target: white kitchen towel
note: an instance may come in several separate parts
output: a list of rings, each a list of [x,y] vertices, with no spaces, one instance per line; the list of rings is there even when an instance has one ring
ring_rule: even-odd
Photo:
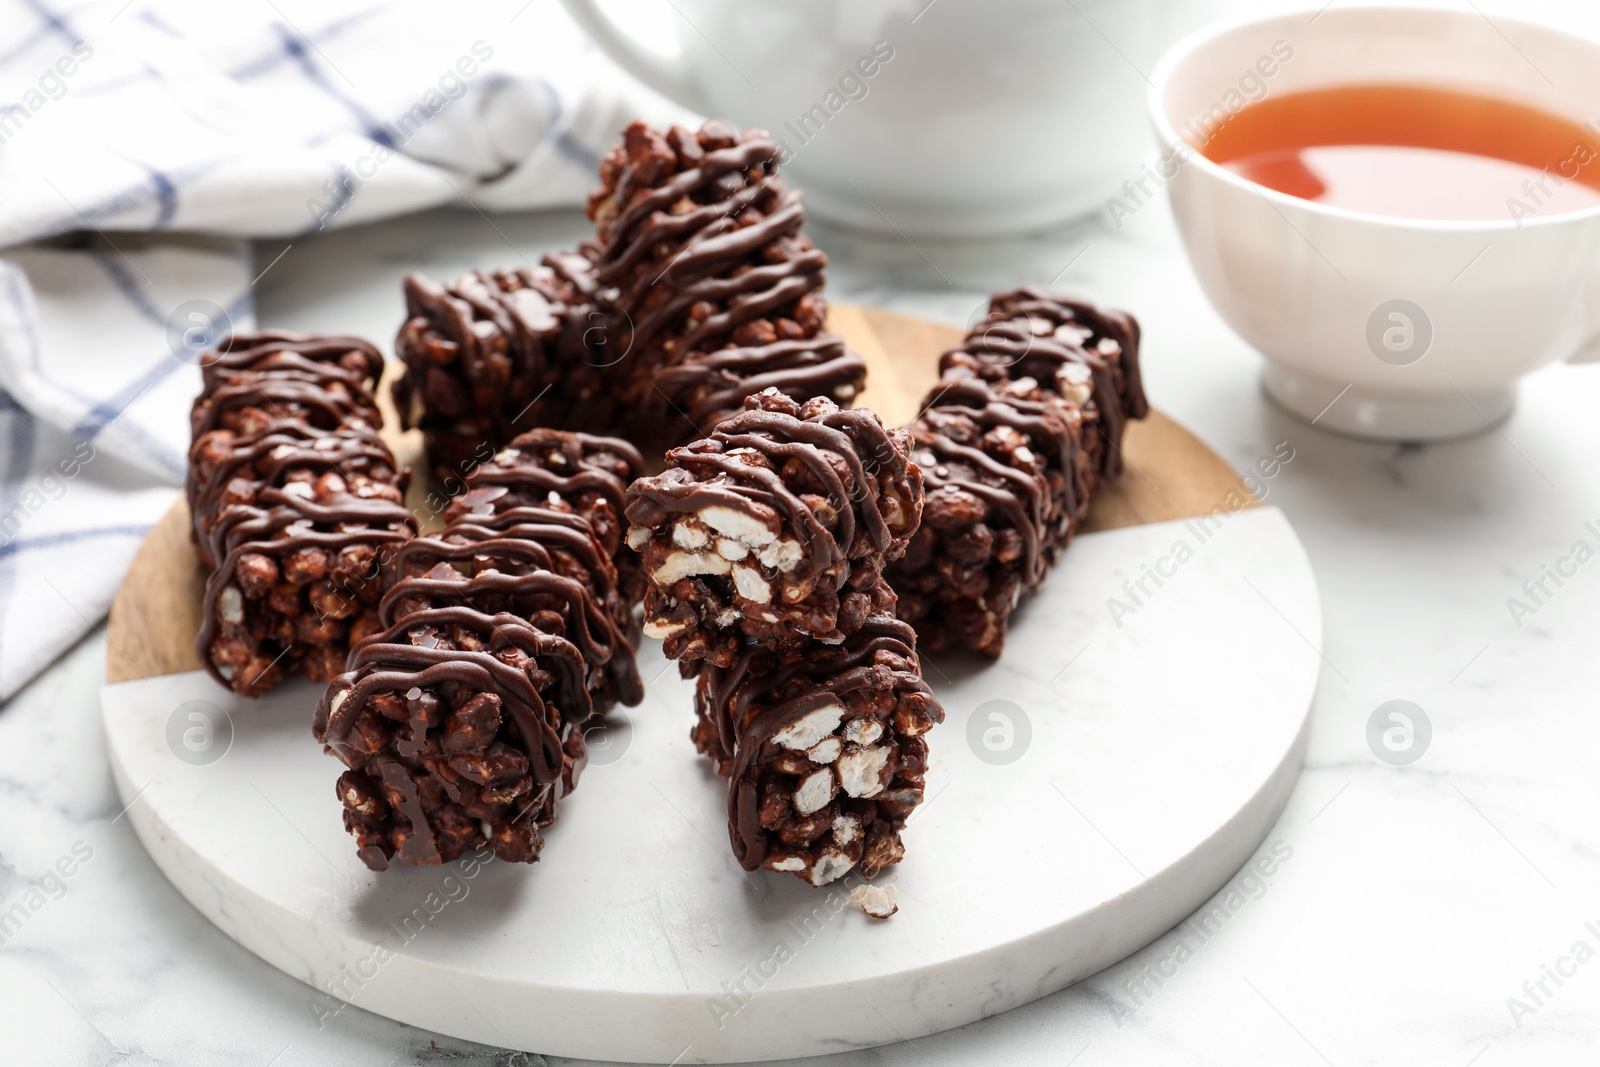
[[[594,181],[599,156],[630,118],[680,119],[674,108],[621,76],[574,27],[554,0],[476,0],[472,3],[267,0],[242,4],[198,0],[0,0],[0,374],[0,701],[11,695],[102,617],[145,531],[171,503],[183,478],[190,403],[199,385],[195,353],[224,329],[252,326],[248,237],[297,235],[451,202],[486,210],[578,205]]]

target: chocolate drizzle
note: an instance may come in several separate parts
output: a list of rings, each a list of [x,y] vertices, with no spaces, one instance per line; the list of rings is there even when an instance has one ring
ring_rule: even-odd
[[[239,588],[237,573],[241,559],[250,554],[281,559],[304,549],[319,549],[333,557],[351,547],[372,550],[360,556],[360,567],[341,573],[335,567],[330,584],[333,597],[352,601],[370,586],[377,593],[376,573],[368,568],[380,547],[402,543],[412,536],[410,513],[389,501],[352,499],[325,506],[303,496],[278,489],[264,489],[257,494],[258,505],[231,504],[213,524],[208,542],[210,555],[221,560],[206,581],[201,626],[195,645],[211,676],[247,695],[258,695],[266,678],[246,675],[235,665],[232,674],[223,674],[224,661],[215,654],[218,639],[228,627],[221,601],[226,590]],[[297,651],[293,639],[277,638],[278,657],[293,657]],[[267,609],[245,598],[242,609],[245,622],[259,621],[251,617]]]
[[[860,391],[866,364],[823,329],[826,307],[821,295],[827,258],[799,233],[804,220],[802,197],[777,178],[779,146],[759,130],[741,134],[712,121],[695,134],[678,126],[664,134],[635,122],[601,164],[601,187],[591,195],[589,209],[599,237],[597,305],[611,324],[609,333],[627,354],[615,377],[620,406],[635,437],[670,444],[707,433],[722,418],[739,410],[744,397],[774,387],[797,400],[823,395],[845,404]]]
[[[634,607],[624,594],[611,549],[616,547],[624,479],[637,471],[638,453],[623,442],[539,429],[468,479],[473,487],[446,510],[448,524],[437,536],[413,537],[387,554],[387,588],[374,610],[378,632],[354,648],[347,672],[332,682],[319,705],[314,732],[350,770],[338,780],[347,829],[355,836],[361,858],[376,870],[398,855],[404,863],[440,863],[487,842],[499,857],[514,862],[534,862],[543,843],[537,829],[556,818],[556,801],[575,786],[585,758],[582,725],[620,703],[635,705],[644,697],[634,657]],[[493,471],[491,485],[472,480]]]
[[[462,604],[417,611],[361,644],[350,656],[350,671],[332,684],[317,704],[313,728],[315,738],[338,749],[374,694],[437,690],[450,684],[474,693],[487,692],[500,696],[529,760],[532,781],[547,786],[560,779],[565,728],[588,719],[591,709],[585,685],[583,659],[577,648],[560,636],[544,633],[521,618],[506,613],[484,614]],[[431,635],[429,631],[469,633],[483,640],[482,650],[415,643]],[[528,670],[501,658],[514,649],[554,678],[553,687],[542,694],[532,681]]]
[[[718,349],[659,371],[654,383],[667,397],[678,398],[688,419],[704,433],[712,431],[722,421],[740,411],[745,397],[774,387],[796,400],[825,395],[847,401],[860,391],[866,372],[864,359],[846,350],[842,337],[826,333],[812,339],[778,341],[762,346]]]
[[[583,756],[579,725],[591,714],[584,655],[574,644],[511,613],[484,613],[465,603],[449,603],[411,612],[352,651],[349,672],[334,681],[319,700],[313,721],[313,735],[351,769],[338,782],[347,826],[357,838],[359,855],[370,868],[384,870],[393,854],[409,864],[438,864],[487,842],[500,858],[518,863],[536,861],[542,841],[535,827],[553,822],[555,801],[575,784]],[[422,579],[406,578],[392,592],[401,599],[419,594]]]
[[[972,329],[962,345],[941,357],[940,374],[962,365],[991,381],[1029,378],[1054,389],[1083,408],[1088,421],[1104,441],[1100,474],[1108,480],[1121,474],[1121,441],[1127,420],[1149,414],[1138,362],[1140,330],[1133,316],[1031,287],[993,296],[987,319]]]
[[[210,567],[196,649],[201,663],[216,680],[246,695],[259,695],[297,666],[315,680],[326,680],[342,668],[349,639],[376,624],[363,617],[380,593],[375,564],[380,549],[410,538],[415,521],[401,503],[408,475],[396,471],[393,456],[376,434],[379,416],[371,391],[383,363],[377,349],[360,339],[274,332],[230,337],[204,362],[203,389],[190,414],[193,436],[187,492],[198,555]]]
[[[226,431],[199,439],[187,491],[191,512],[196,518],[197,547],[204,563],[216,564],[214,527],[231,503],[241,503],[248,496],[243,487],[253,482],[263,486],[287,486],[296,482],[314,487],[316,477],[332,472],[358,482],[357,495],[365,488],[372,494],[363,499],[393,503],[403,482],[393,473],[394,458],[373,429],[359,421],[330,432],[319,430],[298,419],[274,424],[255,433],[237,437]],[[397,493],[377,495],[378,487],[393,488]],[[398,520],[398,512],[389,512],[388,521]]]
[[[915,625],[924,648],[938,650],[958,643],[988,656],[1001,654],[1009,618],[1022,594],[1036,590],[1086,514],[1093,491],[1122,470],[1121,442],[1127,420],[1148,414],[1138,367],[1139,327],[1131,316],[1029,287],[992,298],[989,316],[940,359],[941,378],[911,429],[917,445],[913,456],[927,471],[928,497],[922,530],[890,573],[903,616]]]
[[[576,646],[594,677],[588,685],[595,711],[604,713],[619,702],[633,706],[643,698],[643,690],[616,594],[614,568],[594,538],[586,520],[563,512],[528,508],[511,513],[516,520],[493,528],[472,523],[455,523],[438,537],[419,537],[403,545],[396,554],[394,567],[399,576],[379,605],[380,621],[387,627],[425,607],[462,603],[490,613],[507,613],[556,629]]]
[[[1032,589],[1042,582],[1048,570],[1047,547],[1055,517],[1049,484],[1039,469],[1012,465],[982,450],[981,442],[967,443],[974,433],[984,435],[998,427],[1009,427],[1035,441],[1067,438],[1059,419],[1052,421],[1045,401],[1006,401],[980,379],[968,379],[954,386],[941,398],[940,405],[930,409],[913,424],[914,457],[924,471],[930,496],[952,487],[981,498],[1022,540],[1021,571],[1025,588]],[[963,418],[971,424],[966,433],[953,434],[952,418]]]
[[[881,579],[882,566],[902,553],[918,521],[923,493],[921,471],[908,458],[911,442],[907,432],[886,430],[872,411],[840,409],[822,397],[800,405],[775,390],[746,399],[746,411],[724,422],[710,437],[667,453],[668,469],[660,475],[637,480],[629,490],[626,516],[631,526],[630,541],[643,555],[646,572],[659,577],[644,599],[650,631],[667,638],[667,655],[726,663],[745,636],[775,648],[796,649],[813,640],[837,640],[873,611],[887,609],[891,595]]]
[[[615,566],[618,592],[630,609],[644,596],[644,580],[636,555],[623,544],[623,512],[628,486],[643,473],[643,461],[636,447],[621,439],[580,433],[540,429],[517,436],[489,462],[475,468],[466,478],[467,490],[453,501],[443,516],[448,523],[474,522],[498,527],[503,520],[493,517],[522,508],[567,508],[587,520],[595,537]],[[637,626],[630,621],[626,628],[631,640],[637,638]]]
[[[333,430],[354,422],[376,427],[381,421],[372,392],[382,369],[382,356],[372,344],[356,337],[325,337],[281,331],[229,336],[202,362],[202,391],[191,412],[191,430],[194,440],[221,426],[247,433],[271,420],[289,421],[297,417],[320,430]]]
[[[1049,334],[1058,344],[1069,345],[1069,337],[1077,336],[1076,346],[1086,353],[1106,359],[1112,369],[1122,412],[1128,418],[1144,418],[1149,412],[1143,389],[1139,360],[1141,332],[1138,322],[1130,313],[1071,298],[1036,287],[1024,287],[991,298],[991,318],[1042,320],[1054,328]]]
[[[351,769],[338,783],[347,821],[365,863],[382,870],[395,854],[406,863],[438,863],[487,841],[501,859],[532,863],[543,843],[535,828],[555,820],[555,800],[574,787],[585,756],[581,728],[593,713],[642,700],[643,692],[628,634],[632,608],[618,593],[615,567],[587,517],[555,507],[520,506],[499,511],[465,511],[437,536],[413,538],[392,552],[391,584],[377,608],[381,631],[355,648],[346,673],[331,684],[317,707],[315,735]],[[566,509],[561,490],[586,477],[578,470],[548,491]]]
[[[888,615],[872,616],[840,646],[815,648],[805,656],[774,658],[762,648],[747,648],[729,667],[708,669],[700,678],[697,701],[704,730],[696,734],[729,781],[728,826],[734,856],[747,871],[760,867],[777,841],[763,823],[762,804],[768,788],[796,777],[773,766],[774,737],[812,713],[834,704],[844,707],[845,728],[852,719],[875,722],[882,731],[877,738],[920,750],[919,734],[943,719],[943,712],[921,675],[912,628]],[[841,798],[839,810],[865,820],[869,843],[875,834],[896,834],[911,807],[922,798],[921,760],[918,767],[907,776],[895,771],[886,788],[868,798]],[[876,714],[862,714],[869,707],[878,709]]]
[[[591,304],[597,284],[589,258],[576,252],[546,255],[539,266],[506,271],[475,271],[445,285],[413,273],[403,281],[408,316],[396,340],[396,351],[406,365],[406,373],[394,383],[394,397],[404,426],[423,429],[434,466],[442,478],[466,473],[481,447],[496,448],[520,432],[536,427],[582,427],[589,406],[600,402],[601,370],[590,358],[588,335],[599,320]]]
[[[372,390],[382,373],[383,357],[376,347],[364,339],[345,335],[315,335],[291,331],[268,331],[229,335],[202,362],[203,391],[209,392],[214,386],[245,372],[272,370],[300,373],[319,381],[341,380],[351,387],[351,393],[364,393],[370,401]],[[335,367],[344,373],[334,375]]]
[[[490,462],[474,470],[468,477],[469,491],[446,512],[447,521],[481,510],[492,501],[494,511],[505,507],[532,506],[546,503],[551,493],[576,505],[579,500],[602,503],[612,516],[621,516],[628,484],[644,470],[639,450],[624,440],[581,433],[535,430],[516,438]],[[595,532],[615,552],[615,527],[608,538],[601,528]]]
[[[906,481],[912,469],[903,446],[898,449],[877,417],[868,410],[830,410],[804,419],[754,405],[721,425],[708,440],[669,452],[668,463],[687,474],[660,481],[646,479],[634,484],[628,519],[640,525],[656,525],[668,515],[699,511],[712,504],[748,511],[752,502],[778,513],[785,528],[794,532],[805,551],[801,565],[807,572],[831,577],[836,590],[850,577],[842,565],[852,558],[892,552],[898,539],[902,550],[907,516],[897,515],[898,535],[886,513],[887,501],[874,490],[878,478],[888,485]],[[799,491],[786,484],[781,472],[791,464],[800,464],[810,477],[806,481],[836,507],[836,523],[826,525]],[[768,463],[759,467],[748,462],[751,452],[764,456]],[[875,461],[870,473],[866,461]],[[858,545],[858,520],[862,543]]]

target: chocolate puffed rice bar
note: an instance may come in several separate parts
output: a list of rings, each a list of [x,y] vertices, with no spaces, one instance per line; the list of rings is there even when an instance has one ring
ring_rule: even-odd
[[[597,320],[592,304],[597,283],[590,258],[580,252],[546,254],[539,265],[500,271],[475,271],[444,284],[414,273],[403,280],[407,317],[396,338],[395,351],[407,368],[392,390],[403,428],[421,428],[433,469],[442,480],[465,475],[486,450],[498,448],[519,433],[538,426],[586,428],[585,412],[604,396],[599,359],[590,349]]]
[[[573,790],[586,755],[582,730],[592,714],[643,699],[631,638],[632,606],[619,594],[614,564],[590,522],[551,488],[558,507],[525,505],[464,513],[436,536],[414,538],[395,550],[387,571],[392,582],[377,609],[383,631],[353,650],[347,672],[332,682],[318,706],[314,735],[349,768],[337,783],[346,823],[367,866],[382,871],[394,857],[408,864],[442,863],[486,842],[501,859],[532,863],[543,845],[538,829],[555,820],[557,800]]]
[[[412,536],[415,520],[402,503],[408,472],[397,472],[393,456],[376,434],[381,419],[371,394],[383,362],[375,347],[360,339],[273,332],[229,337],[203,361],[203,389],[192,408],[187,492],[197,553],[210,568],[196,650],[202,665],[221,683],[246,696],[260,696],[297,669],[315,681],[326,681],[343,671],[348,648],[378,628],[375,609],[383,588],[376,578],[383,552]]]
[[[813,642],[838,643],[873,614],[891,608],[894,595],[881,575],[886,564],[901,555],[917,526],[923,503],[922,474],[909,459],[911,437],[905,430],[888,430],[869,409],[842,410],[825,397],[799,403],[774,389],[746,399],[744,412],[724,422],[708,437],[667,453],[668,470],[634,482],[627,495],[628,544],[641,554],[649,588],[645,597],[645,634],[663,638],[668,658],[730,666],[748,641],[786,652],[801,652]]]
[[[914,809],[923,801],[928,757],[924,736],[945,714],[922,678],[912,628],[888,615],[874,615],[837,646],[813,645],[799,655],[782,654],[757,646],[746,646],[729,666],[706,666],[697,680],[697,720],[691,738],[728,782],[728,829],[734,855],[746,870],[761,868],[793,874],[814,885],[826,885],[855,868],[867,879],[904,856],[901,832]]]
[[[610,423],[634,439],[662,449],[701,436],[742,407],[744,397],[772,387],[798,401],[824,395],[846,407],[862,388],[866,363],[825,330],[826,306],[822,293],[826,256],[799,232],[805,218],[801,193],[786,187],[778,176],[779,145],[761,130],[739,132],[715,120],[694,131],[675,126],[663,133],[642,122],[632,123],[600,163],[600,186],[590,195],[588,211],[597,228],[596,272],[602,288],[597,297],[608,346],[617,346],[610,375],[616,407]]]
[[[1087,514],[1093,492],[1122,471],[1122,436],[1127,420],[1148,414],[1138,364],[1139,326],[1131,316],[1035,289],[1025,289],[993,297],[988,318],[941,358],[941,378],[910,428],[916,443],[913,456],[924,470],[929,490],[922,526],[906,553],[889,571],[903,617],[914,625],[926,651],[962,646],[993,658],[1002,654],[1010,617],[1024,594],[1037,590]]]
[[[347,829],[356,839],[359,856],[370,869],[384,871],[393,858],[414,866],[445,863],[487,843],[497,857],[510,862],[535,862],[543,843],[538,828],[554,821],[556,800],[574,788],[583,755],[582,723],[591,711],[585,660],[574,643],[508,613],[488,614],[459,603],[412,612],[354,649],[348,672],[333,681],[316,706],[313,735],[349,768],[336,783]],[[406,579],[395,588],[405,595]]]

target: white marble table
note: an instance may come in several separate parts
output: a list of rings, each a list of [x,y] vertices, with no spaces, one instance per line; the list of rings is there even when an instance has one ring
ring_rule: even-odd
[[[876,243],[813,226],[832,258],[830,296],[963,322],[993,288],[1046,281],[1136,310],[1145,325],[1149,394],[1242,470],[1287,441],[1295,457],[1266,489],[1297,527],[1322,582],[1326,658],[1305,773],[1262,854],[1277,850],[1273,876],[1218,896],[1227,918],[1179,928],[1124,962],[1058,995],[966,1028],[835,1060],[840,1065],[1429,1064],[1594,1064],[1600,1044],[1600,725],[1592,704],[1600,678],[1600,562],[1581,566],[1518,626],[1507,603],[1581,540],[1600,550],[1600,495],[1600,367],[1556,367],[1527,382],[1517,414],[1503,429],[1448,446],[1392,447],[1341,440],[1289,420],[1259,396],[1256,358],[1209,310],[1190,277],[1162,205],[1139,212],[1120,233],[1096,224],[1000,248]],[[212,929],[164,880],[119,816],[97,721],[105,643],[92,635],[0,712],[0,907],[39,892],[42,905],[0,932],[0,1062],[38,1064],[519,1064],[539,1059],[437,1037],[351,1008],[318,1022],[323,1001]],[[583,229],[577,215],[482,217],[465,210],[298,242],[261,281],[261,322],[313,329],[370,329],[386,340],[400,311],[396,276],[411,267],[440,273],[570,243]],[[1413,765],[1392,767],[1368,749],[1368,718],[1391,699],[1415,701],[1432,725],[1431,745]],[[263,267],[282,247],[261,248]]]
[[[1465,1064],[1593,1062],[1600,1019],[1600,962],[1582,966],[1538,1006],[1521,989],[1581,939],[1600,949],[1600,837],[1600,726],[1591,710],[1600,633],[1600,564],[1583,568],[1518,629],[1505,603],[1580,538],[1600,545],[1583,524],[1600,518],[1599,367],[1555,368],[1528,382],[1520,410],[1503,432],[1425,449],[1352,443],[1301,426],[1269,407],[1256,390],[1256,358],[1218,322],[1193,286],[1162,209],[1142,213],[1122,234],[1092,227],[998,250],[922,245],[923,254],[816,230],[833,253],[833,295],[963,322],[989,289],[1064,274],[1058,284],[1136,309],[1146,326],[1149,393],[1242,469],[1287,440],[1295,457],[1267,489],[1296,525],[1319,574],[1326,612],[1326,658],[1306,772],[1268,846],[1293,853],[1207,940],[1180,928],[1125,962],[1061,994],[978,1025],[842,1060],[846,1063],[935,1064],[1094,1063]],[[93,854],[0,950],[0,1049],[19,1041],[50,1063],[149,1062],[330,1063],[507,1062],[505,1053],[448,1041],[348,1008],[319,1028],[320,999],[213,930],[162,878],[117,815],[96,719],[105,645],[92,636],[0,714],[0,900],[17,900],[26,883],[80,843]],[[449,212],[297,245],[262,281],[262,321],[322,330],[394,322],[400,308],[394,277],[404,268],[450,270],[570,241],[582,228],[575,215],[496,218]],[[1430,749],[1408,768],[1381,763],[1367,747],[1366,721],[1381,703],[1401,697],[1422,706],[1434,727]],[[1514,995],[1537,1009],[1516,1022],[1506,1004]]]

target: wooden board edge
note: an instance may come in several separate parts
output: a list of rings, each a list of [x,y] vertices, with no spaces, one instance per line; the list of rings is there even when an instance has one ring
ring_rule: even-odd
[[[199,670],[201,665],[194,649],[194,639],[199,627],[205,577],[189,536],[189,509],[181,497],[150,530],[134,558],[109,610],[105,636],[107,641],[106,680],[109,684]]]

